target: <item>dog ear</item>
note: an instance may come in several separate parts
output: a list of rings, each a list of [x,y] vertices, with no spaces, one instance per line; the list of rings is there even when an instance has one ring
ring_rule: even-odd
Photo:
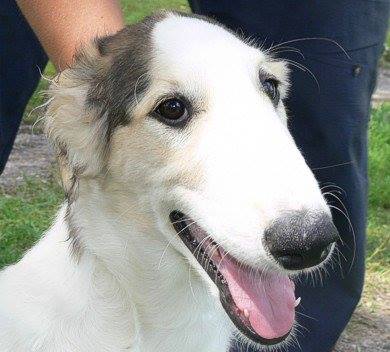
[[[130,120],[129,110],[137,104],[137,97],[141,97],[149,85],[148,67],[151,56],[151,43],[150,34],[155,23],[161,19],[163,15],[154,15],[139,23],[126,27],[114,35],[98,38],[89,46],[79,51],[76,57],[74,66],[62,72],[50,89],[50,101],[46,115],[46,133],[62,155],[66,155],[66,162],[71,170],[77,170],[80,176],[95,176],[103,170],[108,152],[110,138],[117,127],[128,124]]]
[[[99,117],[96,111],[88,105],[88,95],[97,71],[102,72],[107,64],[98,50],[95,42],[91,47],[84,49],[77,55],[74,67],[64,70],[53,81],[49,90],[49,101],[45,116],[45,131],[57,152],[63,185],[67,193],[75,185],[74,178],[83,176],[93,177],[99,174],[103,169],[106,150],[106,126],[103,119]]]

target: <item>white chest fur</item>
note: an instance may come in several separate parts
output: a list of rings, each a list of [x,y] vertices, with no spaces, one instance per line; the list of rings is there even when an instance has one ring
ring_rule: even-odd
[[[84,253],[78,263],[70,255],[67,226],[64,220],[65,210],[62,208],[55,223],[43,239],[17,264],[8,268],[0,274],[0,352],[34,352],[65,351],[70,352],[105,351],[163,352],[182,351],[223,351],[227,349],[230,332],[226,315],[221,308],[215,306],[215,302],[195,274],[186,265],[184,271],[176,254],[166,250],[162,263],[159,257],[153,258],[128,257],[121,263],[113,263],[112,267],[107,267],[104,260],[91,253]],[[128,277],[118,268],[127,266]]]

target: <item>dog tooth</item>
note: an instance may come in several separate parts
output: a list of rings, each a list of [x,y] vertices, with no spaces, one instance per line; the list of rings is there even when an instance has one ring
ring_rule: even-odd
[[[246,318],[249,318],[249,311],[246,309],[245,310],[244,308],[243,313]]]
[[[301,298],[302,297],[298,297],[295,301],[294,307],[296,307],[300,304]]]

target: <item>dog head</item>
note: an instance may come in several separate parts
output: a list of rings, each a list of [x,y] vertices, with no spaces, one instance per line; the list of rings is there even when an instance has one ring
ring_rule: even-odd
[[[63,161],[65,189],[72,194],[76,180],[93,179],[137,200],[140,211],[148,212],[161,237],[193,265],[213,295],[219,298],[230,319],[243,335],[260,344],[275,344],[285,339],[292,329],[296,302],[293,285],[288,275],[318,266],[329,256],[337,236],[330,212],[314,177],[296,146],[286,126],[286,113],[283,103],[288,87],[286,64],[271,57],[259,48],[244,41],[218,24],[203,18],[175,13],[163,13],[126,28],[114,36],[98,39],[93,46],[80,53],[74,67],[63,72],[52,90],[54,96],[47,113],[47,131],[61,151]]]

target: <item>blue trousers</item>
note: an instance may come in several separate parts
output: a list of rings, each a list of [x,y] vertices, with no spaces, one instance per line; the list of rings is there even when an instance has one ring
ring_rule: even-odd
[[[40,77],[40,71],[43,71],[47,63],[47,58],[35,35],[20,12],[14,0],[0,0],[0,176],[3,171],[14,142],[25,108],[39,81]]]
[[[378,60],[381,54],[388,23],[390,2],[369,0],[217,0],[191,0],[191,5],[195,12],[213,17],[233,29],[258,40],[266,48],[276,44],[302,38],[327,38],[337,41],[348,53],[349,59],[338,46],[329,41],[310,39],[283,44],[275,51],[278,56],[305,66],[312,74],[302,70],[292,63],[292,87],[290,97],[287,102],[290,118],[290,129],[307,162],[326,192],[333,183],[344,190],[341,199],[347,209],[354,231],[353,235],[349,223],[339,211],[334,209],[333,216],[342,238],[339,244],[341,268],[336,266],[323,281],[322,285],[313,286],[310,282],[304,282],[296,287],[296,295],[302,297],[302,305],[297,316],[299,323],[308,330],[302,330],[304,336],[298,336],[300,347],[291,347],[287,351],[320,352],[331,351],[357,304],[361,295],[364,279],[365,238],[367,198],[367,130],[369,118],[371,96],[375,85]],[[290,46],[298,48],[304,56],[291,52]],[[234,346],[231,351],[241,351],[240,346]],[[338,201],[332,203],[344,210]]]
[[[213,17],[233,29],[258,40],[265,47],[292,40],[307,38],[328,38],[336,41],[348,52],[348,57],[337,45],[326,40],[307,39],[284,44],[274,49],[276,55],[292,62],[292,90],[287,102],[290,118],[290,129],[300,149],[325,191],[332,189],[330,185],[334,184],[343,189],[343,194],[339,194],[348,212],[354,231],[353,235],[349,223],[337,209],[333,215],[342,238],[339,244],[341,267],[337,266],[323,280],[322,285],[313,286],[309,281],[297,285],[296,294],[302,297],[300,312],[297,316],[299,323],[307,329],[298,338],[301,348],[291,347],[288,351],[319,352],[330,351],[347,323],[360,297],[364,279],[364,266],[367,184],[367,127],[369,119],[370,99],[374,88],[378,61],[380,57],[388,23],[390,2],[386,0],[227,0],[189,0],[194,12]],[[13,0],[1,0],[0,5],[1,22],[0,36],[0,174],[4,168],[14,140],[25,107],[39,80],[39,68],[43,71],[47,58],[33,33],[19,12]],[[297,48],[303,53],[304,57],[292,52],[290,46]],[[297,65],[303,65],[313,73],[299,69]],[[231,351],[241,351],[240,346],[233,346]],[[343,210],[341,204],[333,203]]]

